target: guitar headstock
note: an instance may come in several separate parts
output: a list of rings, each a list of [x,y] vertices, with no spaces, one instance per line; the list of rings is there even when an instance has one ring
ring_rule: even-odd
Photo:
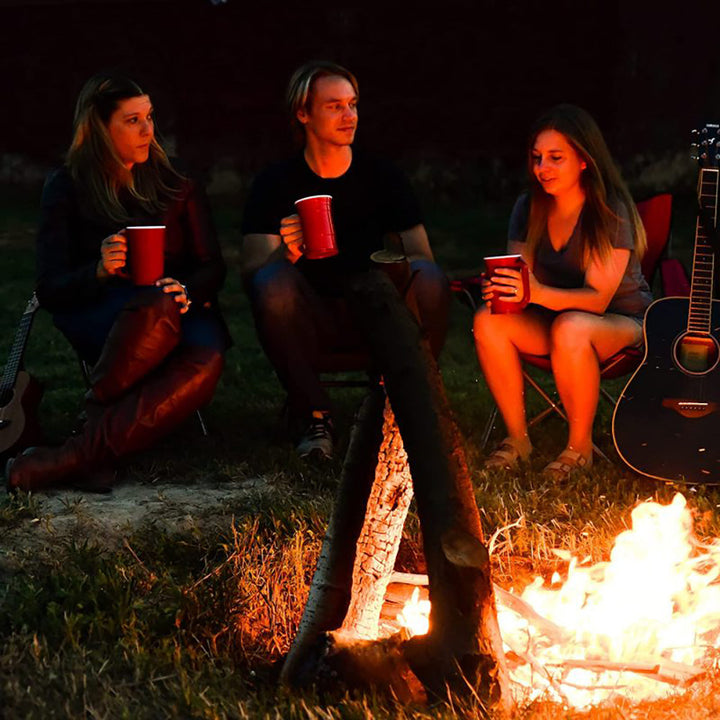
[[[29,314],[33,313],[40,307],[39,302],[34,292],[27,304],[25,309],[24,314]]]
[[[691,159],[698,160],[701,166],[707,168],[716,168],[720,166],[720,125],[713,123],[708,123],[700,130],[692,130]]]

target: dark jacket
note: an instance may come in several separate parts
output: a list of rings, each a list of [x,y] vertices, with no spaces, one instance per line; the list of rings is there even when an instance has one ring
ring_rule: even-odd
[[[41,306],[54,313],[93,303],[100,297],[106,284],[130,282],[120,278],[98,279],[96,273],[102,239],[123,229],[119,223],[92,215],[83,208],[75,185],[66,167],[61,167],[48,176],[43,190],[40,223],[37,239],[37,295]],[[165,276],[172,277],[187,285],[189,298],[199,305],[216,304],[216,297],[224,281],[226,270],[205,195],[191,179],[182,181],[178,196],[163,213],[153,216],[128,200],[124,204],[132,218],[125,224],[166,224]]]

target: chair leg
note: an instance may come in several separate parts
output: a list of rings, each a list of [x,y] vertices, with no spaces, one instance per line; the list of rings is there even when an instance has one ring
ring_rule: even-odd
[[[522,371],[525,379],[546,402],[549,406],[533,417],[528,424],[528,428],[538,423],[548,415],[555,411],[567,424],[568,419],[564,409],[557,403],[553,399],[526,371]],[[611,464],[611,462],[607,455],[593,442],[592,446],[595,453],[601,458]],[[604,396],[614,404],[615,400],[601,387],[600,389]]]
[[[196,409],[196,416],[200,425],[201,430],[203,437],[208,437],[209,433],[206,426],[205,422],[200,409]]]
[[[498,414],[498,408],[496,404],[493,404],[493,407],[487,421],[481,437],[481,449],[485,449],[487,445],[490,435],[495,426]]]
[[[523,375],[525,379],[541,397],[545,400],[549,407],[544,410],[533,418],[528,424],[529,427],[532,426],[554,411],[563,419],[568,423],[568,419],[563,409],[527,372],[523,370]]]

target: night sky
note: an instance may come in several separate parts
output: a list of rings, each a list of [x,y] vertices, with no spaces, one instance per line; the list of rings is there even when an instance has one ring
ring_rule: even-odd
[[[0,81],[9,111],[4,113],[0,155],[11,152],[41,164],[56,163],[69,143],[73,105],[84,80],[99,68],[120,67],[136,77],[153,97],[161,131],[176,140],[178,152],[206,170],[221,158],[230,158],[237,168],[252,172],[291,147],[282,98],[288,77],[297,64],[314,57],[333,59],[349,67],[359,77],[361,92],[359,141],[401,160],[446,163],[521,163],[527,129],[539,111],[564,100],[584,106],[596,117],[618,159],[677,152],[688,146],[690,129],[700,122],[720,118],[720,80],[715,3],[681,4],[589,0],[524,1],[516,0],[445,0],[432,6],[387,1],[259,3],[236,0],[214,5],[208,0],[70,2],[59,0],[20,2],[0,0]]]

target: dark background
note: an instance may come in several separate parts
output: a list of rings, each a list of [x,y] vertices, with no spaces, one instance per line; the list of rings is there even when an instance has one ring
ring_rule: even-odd
[[[688,148],[690,128],[720,116],[720,82],[716,4],[658,3],[611,0],[441,0],[431,5],[374,0],[361,2],[308,0],[284,3],[234,0],[215,6],[208,0],[0,1],[0,82],[3,104],[0,156],[10,153],[42,166],[58,163],[70,140],[73,105],[83,82],[99,68],[120,67],[139,80],[152,96],[161,132],[175,141],[177,153],[205,172],[221,160],[240,173],[251,174],[268,161],[289,152],[291,142],[282,98],[290,72],[309,58],[334,59],[357,73],[361,90],[359,142],[382,151],[409,167],[450,168],[461,177],[481,168],[487,181],[505,174],[520,174],[527,128],[540,111],[562,100],[582,105],[596,117],[621,165],[656,158]]]

